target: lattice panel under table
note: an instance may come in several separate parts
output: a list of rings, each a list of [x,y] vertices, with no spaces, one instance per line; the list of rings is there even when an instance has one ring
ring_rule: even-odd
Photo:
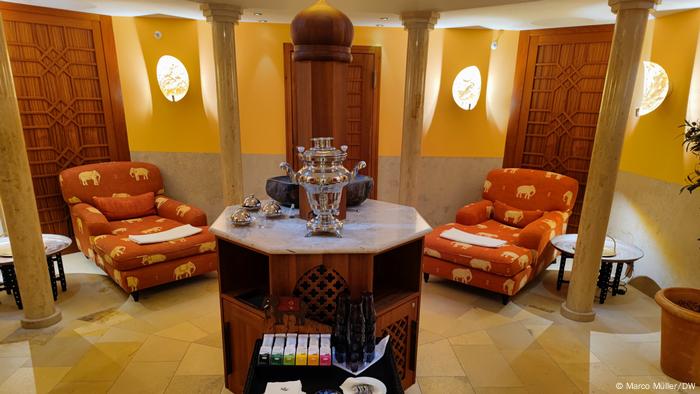
[[[333,324],[336,304],[337,295],[349,290],[347,282],[335,269],[330,269],[323,265],[318,265],[304,273],[297,281],[294,291],[294,295],[301,298],[303,302],[307,305],[307,317],[326,324]]]
[[[408,365],[409,356],[408,352],[409,352],[408,344],[409,340],[409,319],[407,315],[384,328],[381,333],[380,337],[382,338],[390,334],[395,361],[398,373],[402,380],[405,378]]]

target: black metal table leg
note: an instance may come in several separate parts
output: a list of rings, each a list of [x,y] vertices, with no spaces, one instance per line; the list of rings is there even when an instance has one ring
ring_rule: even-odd
[[[12,294],[12,286],[11,273],[9,272],[12,268],[13,267],[7,265],[3,265],[1,266],[0,267],[0,272],[2,275],[3,280],[2,285],[2,289],[8,294]]]
[[[56,282],[56,277],[53,256],[47,256],[47,262],[50,279],[51,286],[54,300],[55,302],[57,300],[58,294]]]
[[[21,300],[21,296],[16,275],[13,264],[8,271],[8,275],[9,279],[8,279],[11,283],[11,291],[15,300],[17,306],[19,310],[23,309],[23,305]]]
[[[56,254],[55,253],[56,266],[57,264],[58,272],[58,279],[60,282],[62,291],[65,292],[67,291],[67,285],[66,278],[63,265],[62,256],[60,252]]]
[[[612,296],[617,296],[615,295],[620,294],[618,291],[621,279],[622,271],[624,264],[623,262],[617,262],[616,265],[615,275],[613,280],[612,289]]]
[[[564,278],[566,260],[568,256],[564,253],[561,253],[560,260],[559,270],[558,273],[556,285],[556,289],[559,290],[561,289],[563,283],[565,282],[563,278]]]
[[[599,272],[598,283],[598,287],[600,288],[600,292],[599,303],[602,304],[605,302],[610,284],[610,279],[612,271],[612,263],[608,262],[602,262],[601,267]]]

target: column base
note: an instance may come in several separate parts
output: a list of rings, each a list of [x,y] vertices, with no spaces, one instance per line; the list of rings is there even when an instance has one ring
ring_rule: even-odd
[[[577,312],[572,310],[568,308],[565,300],[562,304],[560,311],[561,315],[571,320],[579,322],[592,322],[595,318],[595,311],[587,312]]]
[[[25,318],[21,319],[21,326],[26,329],[38,329],[48,327],[53,325],[59,322],[62,318],[62,314],[59,308],[55,308],[55,312],[52,314],[46,317],[38,319],[29,319]]]

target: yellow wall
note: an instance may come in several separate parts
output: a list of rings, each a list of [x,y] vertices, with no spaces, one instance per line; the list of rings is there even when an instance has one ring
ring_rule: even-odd
[[[218,134],[216,126],[216,96],[210,27],[206,22],[175,19],[115,17],[114,27],[131,151],[218,152]],[[426,107],[424,156],[465,156],[498,157],[502,155],[511,93],[517,43],[517,32],[507,32],[501,37],[499,49],[492,52],[489,47],[495,32],[478,29],[433,30],[431,37],[428,89],[426,93]],[[236,42],[243,152],[251,154],[282,154],[286,152],[285,127],[283,43],[290,42],[289,25],[242,23],[236,27]],[[382,47],[380,91],[379,156],[396,156],[400,155],[407,33],[401,28],[356,27],[354,44]],[[154,73],[158,58],[165,54],[175,55],[186,65],[190,76],[190,90],[183,100],[177,103],[168,102],[159,91]],[[463,68],[474,64],[481,68],[483,84],[481,100],[473,111],[462,111],[451,99],[451,85],[455,75]],[[164,34],[159,41],[152,36],[156,29]]]
[[[671,92],[662,104],[655,111],[636,119],[636,127],[628,131],[624,146],[620,169],[629,172],[674,183],[682,184],[686,175],[691,172],[696,163],[684,152],[679,135],[682,131],[678,126],[690,115],[688,111],[699,104],[697,94],[698,86],[694,87],[695,97],[691,96],[691,84],[694,68],[698,67],[696,59],[696,50],[700,21],[700,11],[694,10],[657,18],[652,26],[650,60],[659,64],[667,71],[671,84]]]
[[[197,21],[160,18],[139,18],[115,17],[113,22],[130,149],[136,151],[210,152],[218,150],[218,132],[214,124],[207,119],[201,91],[201,81],[199,69],[200,61],[197,42],[198,30]],[[175,104],[167,100],[160,91],[155,76],[157,60],[165,54],[174,56],[181,60],[188,70],[190,81],[189,93],[180,101]],[[153,36],[156,29],[162,33],[162,38],[158,40]]]
[[[423,156],[490,157],[501,157],[503,153],[512,92],[518,37],[518,32],[504,32],[499,39],[499,47],[495,50],[491,50],[490,46],[496,32],[483,29],[448,29],[435,32],[431,38],[431,47],[439,42],[441,49],[431,57],[430,62],[441,61],[441,66],[428,75],[427,87],[430,91],[432,79],[436,79],[438,90],[434,113],[424,136]],[[478,103],[472,110],[466,111],[457,106],[452,97],[452,86],[454,78],[462,69],[475,64],[480,69],[482,80],[482,90]],[[431,114],[430,103],[426,101],[426,113]],[[430,97],[430,92],[426,92],[426,98]]]

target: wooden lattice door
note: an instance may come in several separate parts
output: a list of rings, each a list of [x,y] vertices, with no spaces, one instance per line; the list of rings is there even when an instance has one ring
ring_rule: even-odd
[[[575,232],[578,226],[604,85],[611,45],[613,27],[605,25],[579,28],[551,29],[522,32],[520,39],[514,98],[517,105],[510,121],[503,167],[518,167],[538,169],[560,173],[578,179],[580,186],[573,214],[569,221],[569,231]]]
[[[83,164],[115,160],[129,160],[129,156],[110,17],[4,3],[0,3],[24,134],[39,214],[43,232],[71,235],[70,223],[67,208],[61,196],[58,174],[64,169]]]
[[[347,97],[346,101],[347,109],[347,116],[344,142],[348,147],[348,156],[344,164],[345,168],[352,169],[358,161],[364,160],[368,167],[360,173],[369,175],[375,179],[375,186],[372,191],[371,197],[376,198],[378,167],[378,135],[379,103],[379,87],[381,63],[381,47],[369,46],[351,46],[352,60],[347,69]],[[294,101],[294,82],[295,62],[292,62],[293,44],[284,44],[285,74],[287,149],[287,160],[296,169],[300,168],[301,164],[295,152],[295,147],[301,145],[308,146],[309,142],[299,140],[294,119],[296,108]]]

